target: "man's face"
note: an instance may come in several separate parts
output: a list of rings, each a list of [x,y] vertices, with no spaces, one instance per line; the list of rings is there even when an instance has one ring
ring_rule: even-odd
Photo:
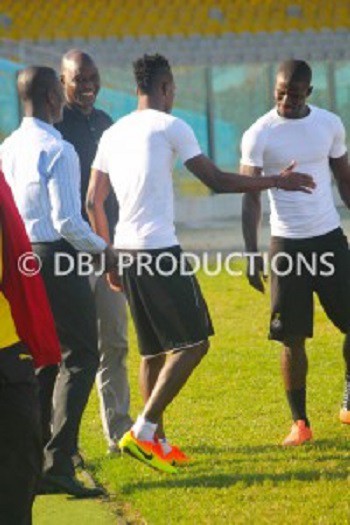
[[[286,82],[283,74],[277,76],[274,95],[278,114],[283,117],[292,119],[299,118],[305,115],[306,101],[312,90],[312,89],[307,82],[299,81]]]
[[[93,62],[84,60],[80,61],[75,61],[73,60],[68,62],[62,74],[61,78],[65,93],[65,96],[68,103],[79,108],[83,113],[87,113],[91,112],[100,88],[100,79],[98,70]]]

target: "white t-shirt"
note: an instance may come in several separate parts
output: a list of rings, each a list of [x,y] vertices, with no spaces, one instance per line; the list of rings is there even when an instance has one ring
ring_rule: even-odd
[[[241,164],[263,168],[263,173],[267,175],[278,174],[294,160],[297,162],[295,170],[312,175],[317,185],[316,189],[310,194],[272,189],[268,191],[271,211],[270,222],[272,235],[290,238],[309,238],[327,233],[340,226],[340,220],[334,202],[331,185],[332,175],[328,159],[342,157],[346,152],[344,127],[339,117],[328,111],[309,105],[311,111],[306,117],[299,119],[287,119],[279,116],[276,109],[270,111],[255,122],[243,135]]]
[[[167,247],[178,244],[174,224],[174,215],[172,170],[177,155],[183,163],[202,153],[193,131],[184,121],[166,113],[151,109],[133,112],[119,120],[102,135],[94,162],[93,168],[108,174],[119,204],[119,220],[116,227],[114,242],[115,247],[130,249],[154,249]]]

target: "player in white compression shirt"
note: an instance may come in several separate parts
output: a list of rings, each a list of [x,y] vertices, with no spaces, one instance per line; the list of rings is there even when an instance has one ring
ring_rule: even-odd
[[[313,176],[317,186],[311,195],[287,193],[273,189],[269,191],[271,235],[271,310],[270,339],[282,341],[284,348],[282,354],[282,372],[286,391],[294,422],[290,433],[283,445],[298,445],[313,438],[306,410],[306,387],[307,359],[305,351],[305,339],[313,334],[313,292],[316,291],[329,319],[345,334],[344,355],[346,367],[346,380],[344,402],[339,416],[342,422],[350,424],[350,340],[348,335],[350,327],[350,278],[347,241],[340,227],[340,220],[334,203],[331,184],[334,176],[344,203],[349,207],[350,201],[350,170],[345,142],[345,130],[340,118],[330,112],[305,103],[312,90],[310,67],[304,61],[292,60],[281,64],[277,74],[275,91],[276,107],[260,118],[245,132],[242,141],[241,173],[250,176],[266,176],[277,171],[286,160],[294,159],[299,170]],[[243,203],[243,231],[247,251],[258,252],[258,228],[261,216],[260,193],[256,192],[245,195]],[[264,291],[261,258],[249,278],[250,284],[259,291]],[[331,253],[330,266],[335,271],[327,277],[327,267],[321,267],[327,253]],[[302,272],[300,261],[307,260],[309,271],[304,263]]]

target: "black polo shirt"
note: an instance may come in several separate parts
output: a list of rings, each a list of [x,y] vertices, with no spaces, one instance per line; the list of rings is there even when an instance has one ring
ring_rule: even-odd
[[[62,135],[64,139],[73,145],[80,159],[81,173],[81,185],[82,215],[87,221],[88,219],[85,209],[85,202],[90,176],[91,166],[96,154],[98,143],[104,131],[110,127],[113,122],[110,116],[103,111],[94,108],[90,115],[85,115],[75,107],[69,106],[65,106],[63,112],[63,120],[55,125]],[[116,198],[113,191],[107,199],[105,204],[105,208],[109,224],[111,239],[113,239],[113,232],[118,219],[118,206]]]

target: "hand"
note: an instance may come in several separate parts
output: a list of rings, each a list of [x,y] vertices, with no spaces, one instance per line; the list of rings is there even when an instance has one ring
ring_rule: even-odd
[[[296,162],[294,160],[290,165],[285,168],[278,176],[276,186],[278,189],[282,189],[286,191],[300,191],[306,193],[312,193],[312,191],[316,186],[315,182],[311,176],[303,173],[294,172],[293,170],[296,166]]]
[[[247,266],[246,274],[250,285],[258,291],[264,294],[265,290],[265,286],[267,279],[267,275],[265,271],[263,258],[261,256],[257,256],[252,259],[248,259]]]
[[[104,257],[104,262],[105,272],[108,272],[117,268],[118,258],[112,247],[108,246],[107,246],[103,253]]]
[[[113,291],[119,292],[123,291],[123,287],[121,277],[117,269],[114,269],[107,273],[107,280],[110,287]]]

